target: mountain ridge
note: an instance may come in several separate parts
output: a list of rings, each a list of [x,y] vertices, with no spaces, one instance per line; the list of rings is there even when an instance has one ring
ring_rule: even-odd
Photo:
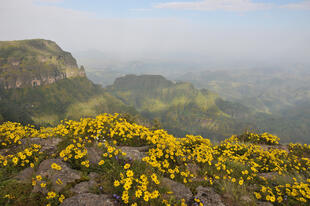
[[[8,41],[0,41],[0,87],[7,89],[29,87],[33,87],[43,85],[52,84],[59,80],[67,78],[85,77],[85,71],[83,67],[79,68],[77,62],[69,52],[64,51],[53,41],[41,39],[32,39],[28,40]]]

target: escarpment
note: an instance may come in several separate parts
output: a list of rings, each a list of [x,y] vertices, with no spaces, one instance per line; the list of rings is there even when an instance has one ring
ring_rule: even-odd
[[[55,83],[56,81],[67,78],[82,77],[86,75],[83,67],[79,68],[76,61],[70,53],[62,50],[55,42],[47,40],[37,39],[32,40],[12,41],[0,41],[0,87],[6,89],[18,88],[33,87]]]

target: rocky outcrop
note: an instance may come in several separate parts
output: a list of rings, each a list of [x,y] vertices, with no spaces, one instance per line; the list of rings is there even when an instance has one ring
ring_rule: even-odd
[[[204,205],[213,206],[225,206],[222,201],[220,195],[216,194],[212,187],[206,187],[198,186],[200,187],[196,188],[197,194],[196,193],[195,198],[198,198]]]
[[[29,87],[35,87],[55,83],[55,82],[66,78],[85,77],[85,72],[83,67],[79,68],[76,61],[69,52],[63,51],[55,42],[39,39],[33,39],[35,40],[12,41],[0,42],[0,87],[7,89]]]
[[[66,163],[65,163],[59,159],[47,159],[49,160],[44,160],[40,165],[35,175],[39,175],[43,177],[41,178],[47,178],[51,181],[52,185],[52,189],[58,192],[62,189],[69,183],[73,183],[81,178],[81,176],[80,172],[72,169],[68,167]],[[51,166],[54,162],[62,168],[59,171],[52,168]],[[42,190],[42,188],[38,185],[36,185],[33,190],[33,192],[37,192]],[[44,187],[43,190],[45,189]]]
[[[122,146],[124,147],[119,147],[119,148],[122,152],[126,153],[126,156],[131,159],[134,160],[140,160],[144,157],[146,156],[146,150],[147,152],[149,148],[148,146],[140,147],[136,147]]]
[[[114,206],[118,205],[116,201],[114,200],[108,195],[103,194],[99,195],[94,194],[90,193],[82,193],[84,194],[79,194],[70,198],[64,200],[64,202],[60,205],[63,206]]]
[[[22,143],[22,147],[25,148],[30,145],[35,144],[37,144],[41,146],[40,152],[47,152],[45,153],[51,154],[57,151],[57,145],[63,140],[59,138],[48,138],[44,139],[40,138],[26,138],[21,140]]]
[[[170,179],[166,178],[162,178],[162,184],[173,192],[173,194],[171,195],[175,196],[175,198],[180,200],[181,199],[185,199],[185,201],[188,201],[192,199],[193,195],[189,188],[188,188],[184,185],[178,182],[176,182]]]
[[[35,172],[33,168],[29,167],[30,168],[27,168],[19,172],[15,178],[17,180],[24,183],[30,183],[31,181],[31,179],[34,173]]]

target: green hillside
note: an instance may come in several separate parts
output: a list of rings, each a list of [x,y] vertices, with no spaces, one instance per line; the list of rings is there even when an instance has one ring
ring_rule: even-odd
[[[78,78],[60,80],[53,84],[43,86],[34,88],[23,88],[6,90],[2,90],[0,94],[0,113],[3,117],[4,120],[16,121],[26,123],[30,123],[32,122],[38,125],[44,125],[49,124],[53,125],[62,119],[66,118],[75,119],[79,119],[80,117],[95,116],[101,113],[108,112],[127,112],[132,114],[136,114],[135,110],[125,105],[119,100],[104,92],[103,91],[100,86],[95,85],[85,77],[80,77]]]
[[[252,127],[258,130],[271,132],[280,136],[283,141],[288,142],[294,138],[295,141],[310,142],[310,78],[310,73],[307,67],[295,67],[297,68],[282,69],[273,68],[224,71],[207,71],[195,73],[191,73],[178,77],[179,80],[192,82],[196,86],[200,88],[206,88],[216,92],[222,97],[230,101],[237,102],[250,108],[258,113],[249,117],[247,121],[252,123]]]
[[[240,132],[242,129],[246,128],[246,124],[234,118],[237,116],[246,116],[250,113],[249,109],[236,103],[234,104],[223,100],[217,95],[205,89],[200,90],[195,88],[191,83],[174,83],[158,75],[143,75],[139,76],[133,75],[127,75],[127,76],[116,79],[113,85],[105,89],[126,104],[135,107],[144,117],[152,119],[158,119],[162,124],[164,128],[176,135],[181,136],[187,133],[199,134],[211,137],[217,138],[234,133]]]
[[[54,41],[39,39],[34,39],[32,40],[10,41],[0,41],[0,87],[9,89],[12,88],[19,88],[43,85],[54,83],[55,81],[66,78],[79,77],[85,77],[85,72],[83,68],[79,68],[76,61],[69,52],[63,51]]]

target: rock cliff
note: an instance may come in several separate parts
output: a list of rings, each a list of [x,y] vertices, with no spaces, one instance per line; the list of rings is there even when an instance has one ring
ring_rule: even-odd
[[[41,39],[34,39],[32,40],[10,41],[0,41],[0,87],[7,89],[15,88],[34,87],[53,83],[59,80],[67,78],[82,77],[86,75],[83,67],[79,68],[76,61],[70,53],[62,50],[55,42]]]

